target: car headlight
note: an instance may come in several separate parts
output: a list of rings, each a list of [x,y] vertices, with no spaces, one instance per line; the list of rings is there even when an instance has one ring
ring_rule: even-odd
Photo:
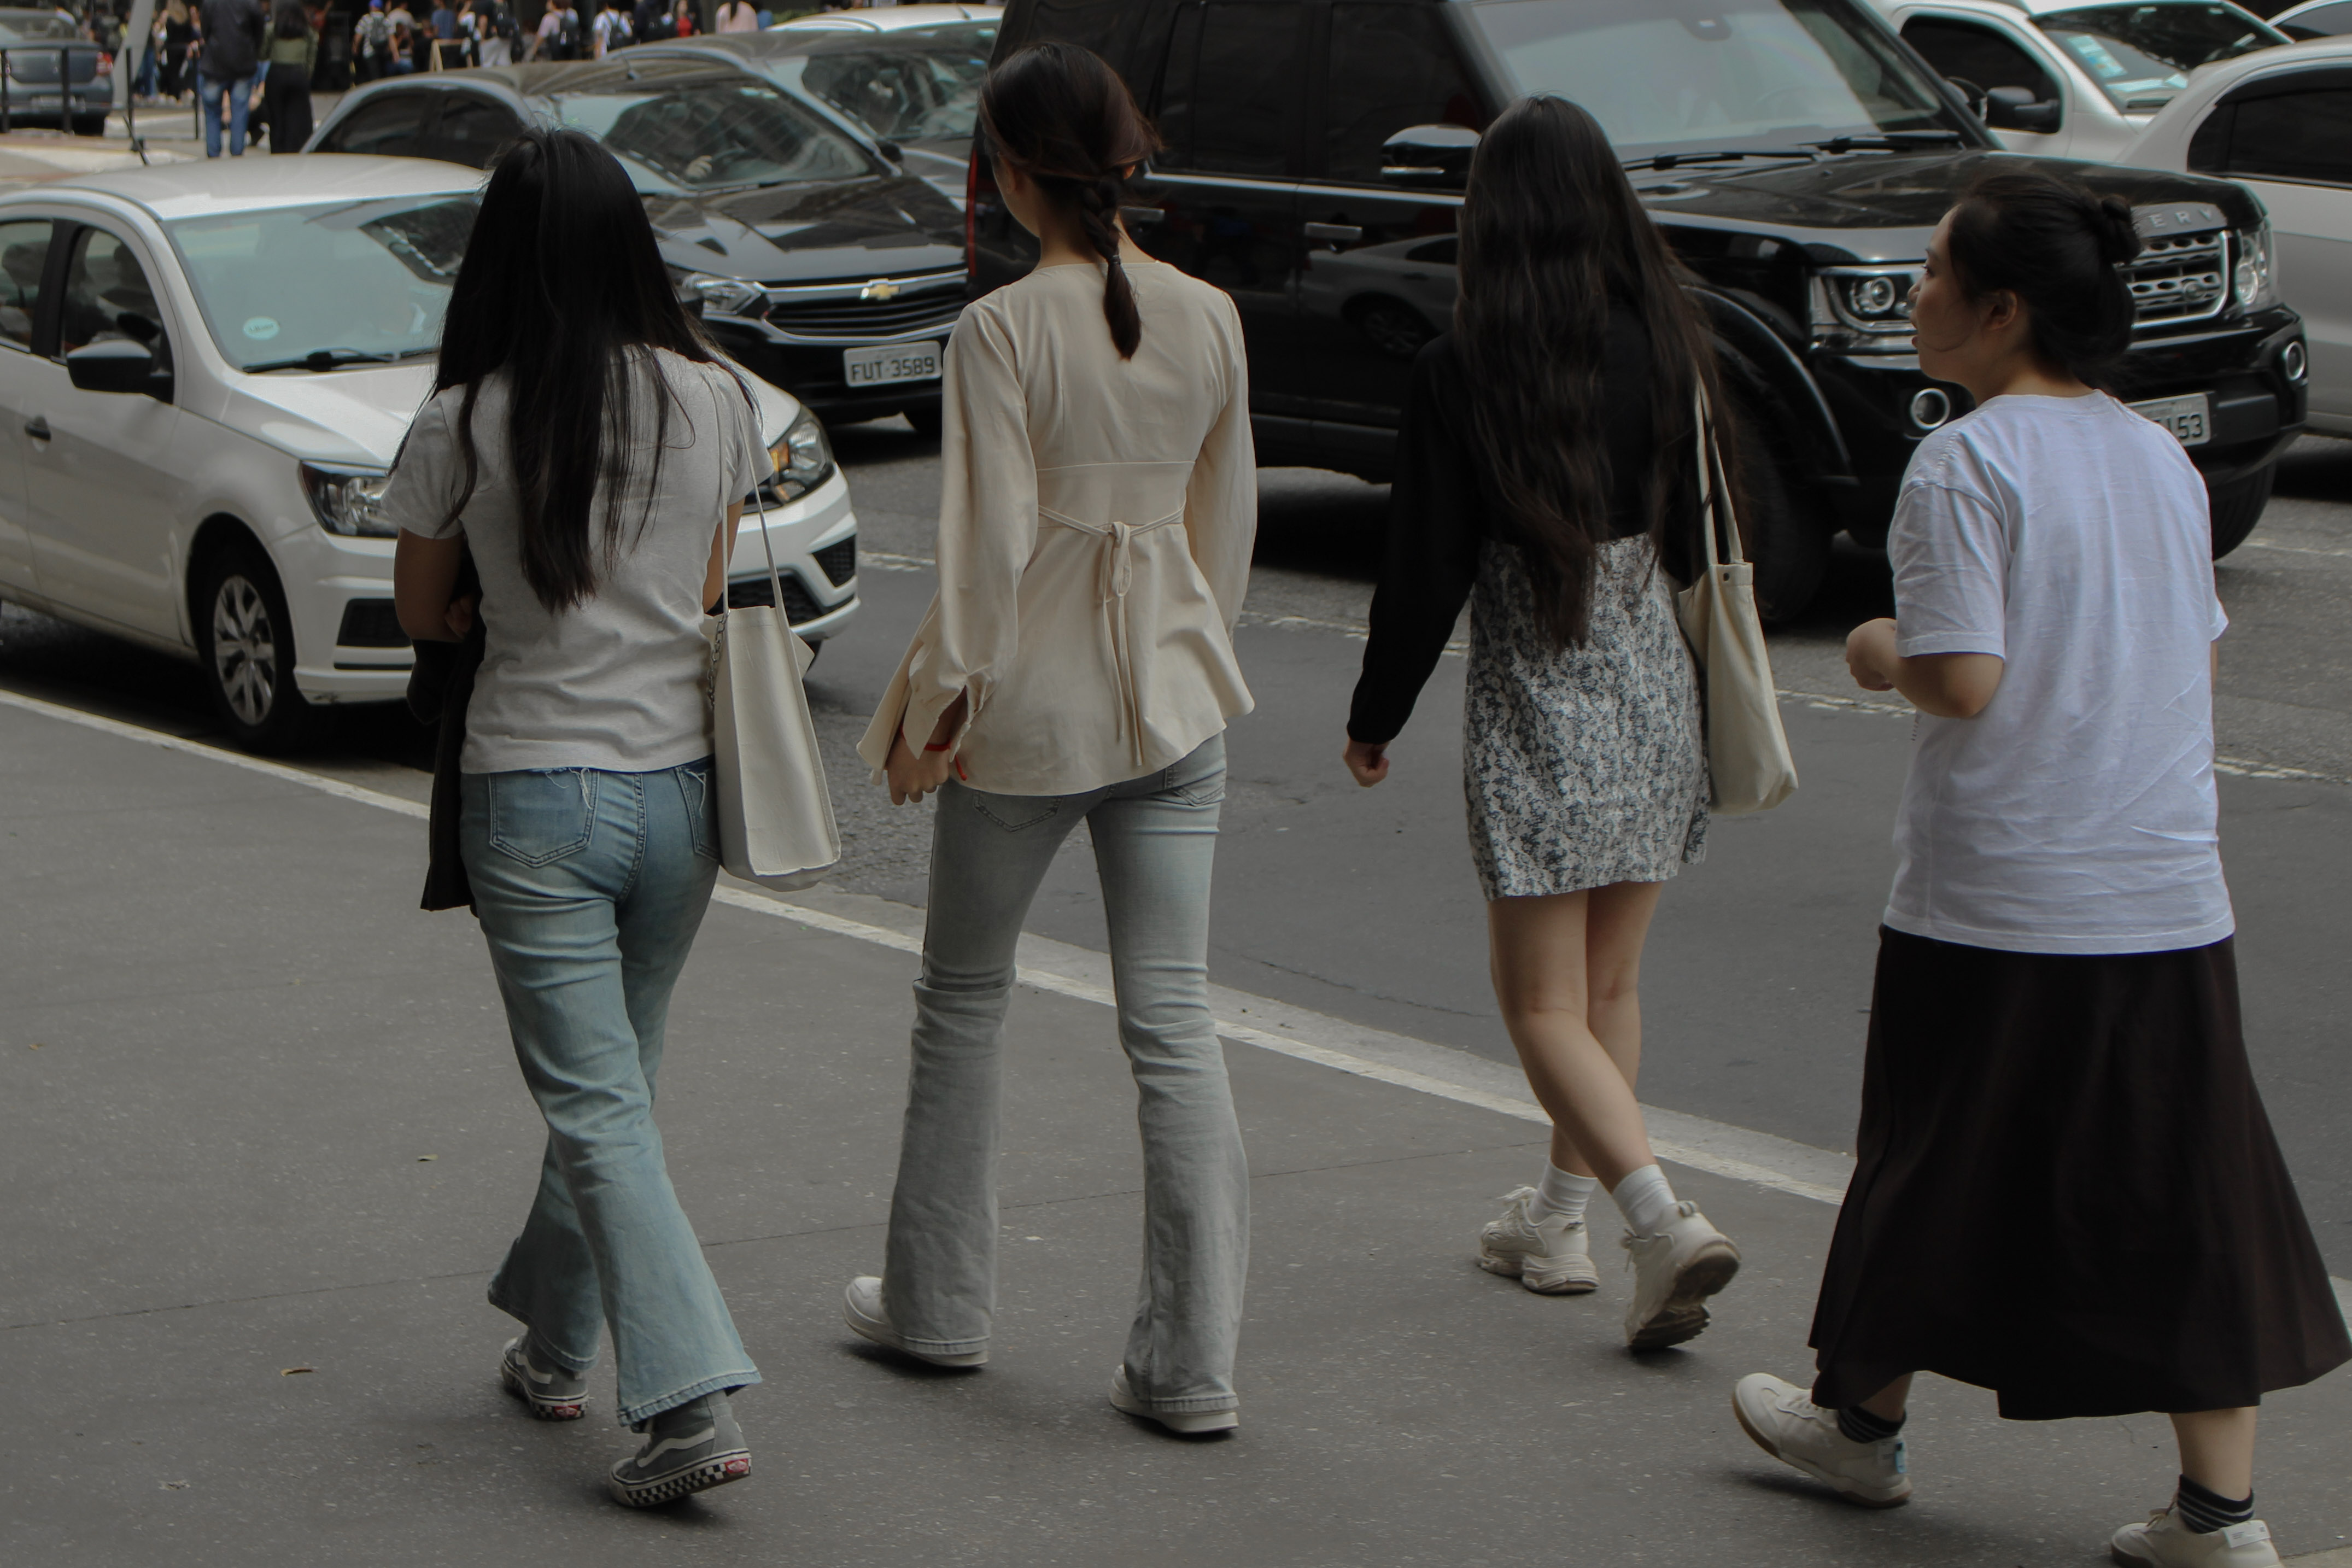
[[[690,304],[699,301],[709,312],[738,317],[757,317],[765,304],[766,294],[762,285],[739,279],[696,273],[680,274],[677,285],[680,300]]]
[[[350,537],[392,538],[399,531],[396,524],[383,514],[382,504],[390,476],[387,472],[302,462],[298,466],[301,485],[320,526],[331,533]]]
[[[1811,322],[1815,341],[1856,346],[1910,332],[1909,295],[1919,272],[1910,268],[1824,268],[1813,276]]]
[[[2252,228],[2237,230],[2234,236],[2236,257],[2232,273],[2232,295],[2238,306],[2246,310],[2264,309],[2277,304],[2279,299],[2273,268],[2271,228],[2266,221]]]
[[[792,500],[815,489],[832,475],[836,464],[820,420],[804,406],[770,451],[774,469],[767,486],[772,496],[782,500]]]

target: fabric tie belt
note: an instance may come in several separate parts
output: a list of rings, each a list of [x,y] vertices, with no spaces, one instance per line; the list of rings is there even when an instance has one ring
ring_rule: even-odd
[[[1139,768],[1144,764],[1140,701],[1125,602],[1133,584],[1133,541],[1139,535],[1182,521],[1182,509],[1153,521],[1135,525],[1118,520],[1103,525],[1081,520],[1040,505],[1040,517],[1083,533],[1093,535],[1102,540],[1097,579],[1105,637],[1118,690],[1117,732],[1129,745],[1131,763]]]

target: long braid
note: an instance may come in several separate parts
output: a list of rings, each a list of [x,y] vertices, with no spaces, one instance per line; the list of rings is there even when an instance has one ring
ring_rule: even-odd
[[[1123,359],[1132,359],[1140,342],[1140,321],[1131,285],[1124,270],[1119,252],[1117,216],[1123,182],[1116,171],[1103,174],[1090,182],[1072,182],[1075,208],[1088,241],[1107,263],[1103,308],[1114,342]]]

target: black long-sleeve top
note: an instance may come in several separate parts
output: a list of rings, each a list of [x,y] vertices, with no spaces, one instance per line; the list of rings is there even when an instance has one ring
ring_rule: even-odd
[[[1352,740],[1378,744],[1390,741],[1402,729],[1454,627],[1476,578],[1482,541],[1512,539],[1509,523],[1471,424],[1468,381],[1449,333],[1426,344],[1416,359],[1399,436],[1383,568],[1371,607],[1369,639],[1347,729]],[[1606,446],[1611,480],[1608,538],[1625,538],[1647,531],[1643,494],[1652,458],[1651,351],[1646,329],[1631,306],[1612,300],[1604,346],[1598,431],[1561,431],[1562,440],[1600,438]]]

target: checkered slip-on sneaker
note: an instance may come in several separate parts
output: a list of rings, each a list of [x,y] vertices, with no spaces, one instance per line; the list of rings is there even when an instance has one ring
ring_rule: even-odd
[[[670,1503],[696,1492],[745,1479],[750,1472],[751,1459],[726,1394],[715,1392],[636,1424],[631,1429],[646,1437],[642,1448],[613,1465],[607,1484],[613,1499],[625,1507],[643,1508]]]

